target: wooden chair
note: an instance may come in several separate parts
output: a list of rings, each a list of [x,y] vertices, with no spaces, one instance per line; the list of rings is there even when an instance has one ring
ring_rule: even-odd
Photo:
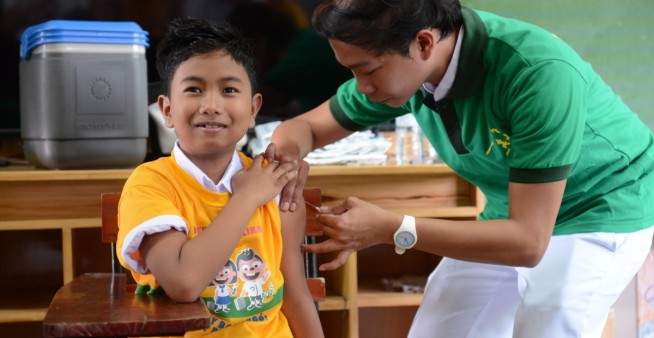
[[[212,317],[206,306],[200,299],[192,303],[176,303],[164,294],[151,295],[134,293],[126,287],[127,277],[122,273],[87,273],[73,279],[58,290],[53,299],[43,321],[43,336],[48,337],[112,337],[157,336],[181,336],[184,332],[208,328]]]
[[[127,283],[128,277],[122,272],[122,268],[118,261],[115,245],[118,231],[117,220],[118,201],[121,193],[105,193],[101,195],[102,242],[110,244],[112,260],[112,273],[90,273],[79,276],[59,289],[55,295],[43,321],[43,334],[47,337],[107,337],[130,336],[166,336],[181,335],[185,332],[209,327],[211,315],[203,302],[199,299],[193,303],[176,303],[164,294],[151,295],[134,293]],[[315,259],[315,255],[307,253],[305,260],[307,275],[307,284],[316,303],[324,300],[326,295],[324,278],[318,277]],[[317,212],[311,208],[307,208],[307,242],[313,242],[315,237],[322,234],[316,218]],[[321,189],[308,188],[304,190],[304,198],[313,205],[321,205]]]
[[[325,278],[318,276],[318,265],[315,253],[311,253],[305,252],[305,269],[307,284],[316,304],[325,300],[326,293]],[[306,207],[306,228],[305,239],[308,244],[316,243],[316,238],[323,235],[322,229],[317,220],[318,213],[314,208]],[[305,188],[303,192],[304,200],[314,206],[321,206],[323,201],[320,188]]]

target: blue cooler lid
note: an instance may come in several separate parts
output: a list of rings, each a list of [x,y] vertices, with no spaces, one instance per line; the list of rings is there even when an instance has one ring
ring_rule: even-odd
[[[148,36],[148,32],[144,31],[136,22],[88,21],[62,20],[51,20],[40,24],[28,27],[23,33],[21,37],[21,58],[26,59],[30,54],[33,49],[42,44],[55,43],[86,43],[142,45],[149,48]]]

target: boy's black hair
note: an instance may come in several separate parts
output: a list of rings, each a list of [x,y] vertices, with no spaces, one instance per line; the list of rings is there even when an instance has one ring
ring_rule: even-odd
[[[175,19],[170,22],[166,34],[158,46],[156,57],[156,63],[162,86],[162,90],[166,95],[170,95],[170,86],[175,72],[181,63],[196,55],[209,53],[220,50],[226,51],[236,62],[244,67],[248,75],[251,85],[253,95],[257,91],[254,50],[251,41],[242,35],[236,28],[224,21],[216,21],[188,18],[183,19]]]
[[[442,40],[462,25],[461,6],[459,0],[329,0],[317,7],[312,18],[312,23],[317,33],[323,38],[337,40],[381,54],[387,52],[396,52],[404,56],[408,56],[410,43],[419,30],[432,28],[440,31]]]

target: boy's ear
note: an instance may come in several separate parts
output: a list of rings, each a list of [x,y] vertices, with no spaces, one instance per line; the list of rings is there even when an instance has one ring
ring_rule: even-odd
[[[157,102],[159,109],[161,112],[163,116],[165,124],[168,128],[172,128],[174,127],[170,110],[171,104],[170,106],[170,101],[168,97],[164,95],[159,95],[158,98]]]
[[[255,125],[255,119],[262,105],[263,98],[261,94],[259,93],[255,93],[252,98],[251,113],[251,117],[249,125],[250,128],[253,128]]]

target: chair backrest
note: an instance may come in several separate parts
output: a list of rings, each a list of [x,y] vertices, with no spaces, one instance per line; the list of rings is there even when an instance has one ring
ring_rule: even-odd
[[[110,193],[105,193],[101,194],[101,207],[102,229],[102,243],[111,244],[115,244],[117,240],[118,228],[118,205],[121,193],[115,192]]]
[[[120,192],[101,193],[102,243],[110,244],[112,255],[112,268],[113,272],[122,272],[122,267],[118,261],[115,244],[117,240],[118,228],[118,205],[120,198]],[[307,283],[315,302],[323,301],[326,295],[325,280],[317,275],[317,268],[316,255],[311,253],[305,253],[305,266],[307,278]],[[306,243],[315,243],[315,236],[322,236],[322,231],[317,221],[317,211],[312,208],[307,208],[306,219]],[[319,188],[305,188],[303,192],[304,199],[309,203],[316,206],[320,206],[322,202],[321,191]]]

